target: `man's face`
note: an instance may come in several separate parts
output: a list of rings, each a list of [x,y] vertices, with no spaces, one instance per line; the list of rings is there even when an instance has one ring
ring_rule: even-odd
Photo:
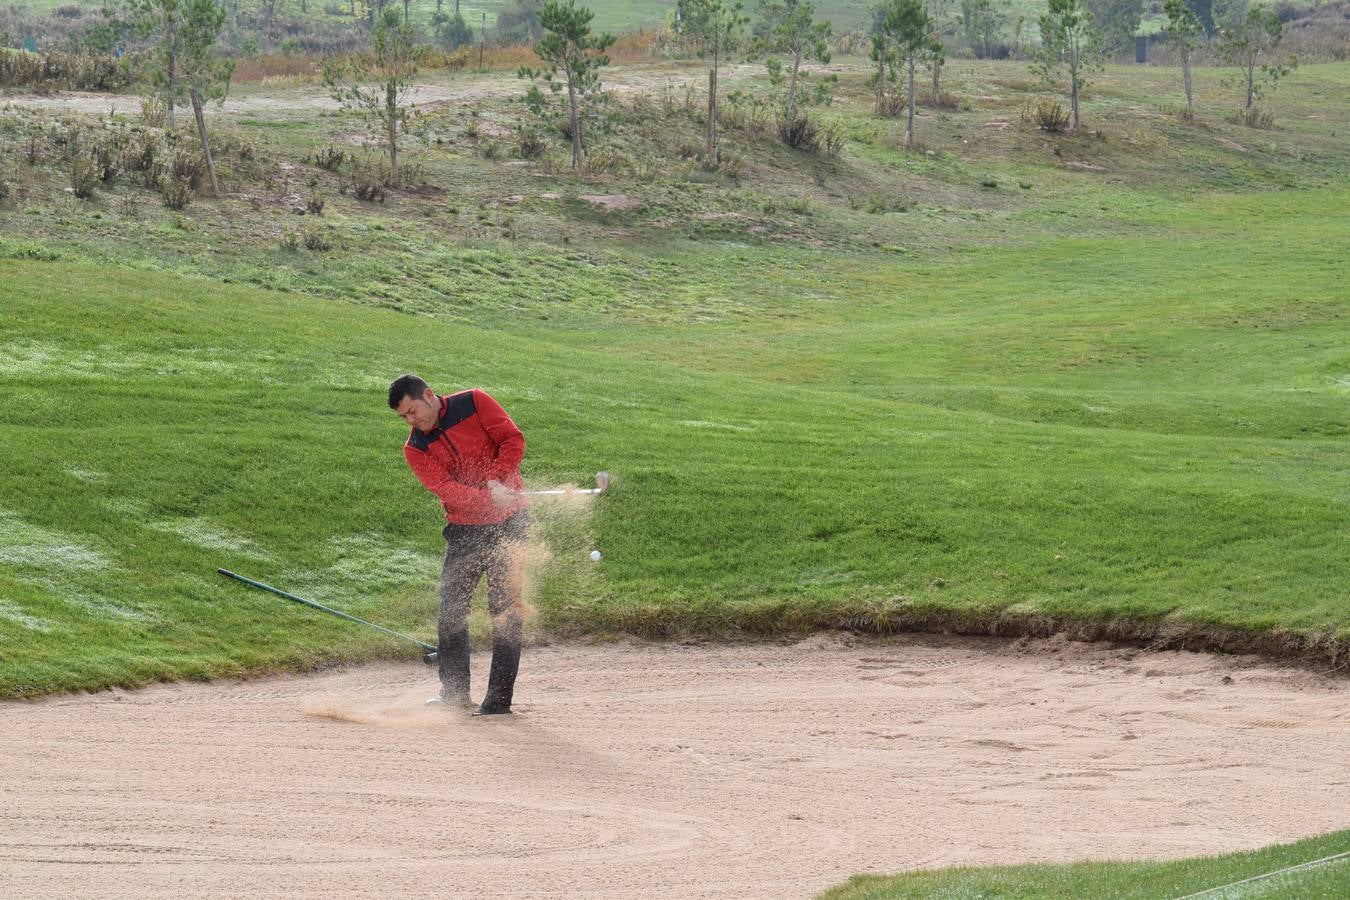
[[[439,400],[431,388],[427,388],[420,398],[405,396],[396,408],[397,414],[411,426],[424,433],[433,430],[439,418],[440,408]]]

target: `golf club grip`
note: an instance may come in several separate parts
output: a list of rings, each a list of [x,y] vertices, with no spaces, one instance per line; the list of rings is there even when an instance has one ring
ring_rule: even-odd
[[[217,572],[222,575],[327,613],[336,617],[362,624],[390,635],[417,644],[425,651],[436,652],[437,647],[410,636],[335,609],[238,574],[224,568],[218,568]]]

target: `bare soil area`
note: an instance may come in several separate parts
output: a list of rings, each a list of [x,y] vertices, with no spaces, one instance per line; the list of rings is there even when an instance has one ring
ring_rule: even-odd
[[[1350,825],[1350,682],[1250,659],[1147,652],[1065,642],[916,638],[884,642],[820,636],[796,644],[557,646],[526,651],[514,716],[480,720],[424,707],[435,677],[424,668],[395,664],[236,683],[176,685],[0,705],[0,896],[371,896],[804,897],[859,872],[1085,858],[1177,857],[1252,848]],[[487,657],[474,655],[480,691]]]

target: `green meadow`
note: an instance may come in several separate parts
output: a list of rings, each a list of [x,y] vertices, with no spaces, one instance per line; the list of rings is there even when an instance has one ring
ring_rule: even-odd
[[[821,895],[821,900],[901,900],[905,898],[931,898],[935,900],[967,900],[1010,897],[1039,900],[1043,898],[1086,897],[1121,900],[1198,895],[1226,900],[1257,900],[1261,898],[1341,898],[1350,892],[1350,857],[1346,856],[1308,868],[1295,868],[1350,852],[1350,831],[1342,831],[1288,844],[1247,852],[1166,862],[1084,862],[1065,865],[1040,864],[998,867],[965,867],[893,876],[855,876],[846,884]]]
[[[511,157],[520,83],[502,75],[426,77],[455,101],[427,106],[408,142],[420,180],[377,206],[356,201],[310,155],[360,132],[349,115],[312,107],[315,86],[244,86],[236,109],[215,115],[225,195],[173,213],[128,174],[75,201],[52,112],[0,110],[1,176],[14,185],[0,228],[0,697],[244,674],[412,654],[412,648],[219,578],[221,566],[429,639],[441,549],[438,506],[407,471],[399,449],[407,431],[384,405],[389,380],[415,370],[443,391],[480,385],[498,398],[527,433],[526,480],[543,487],[614,473],[613,489],[589,508],[538,504],[534,636],[772,636],[831,628],[1113,637],[1148,644],[1343,659],[1350,644],[1350,324],[1344,248],[1350,245],[1347,110],[1333,100],[1350,80],[1350,65],[1308,66],[1280,89],[1276,131],[1227,124],[1220,71],[1201,70],[1202,121],[1178,121],[1174,71],[1111,67],[1088,98],[1086,133],[1045,137],[1020,112],[1036,94],[1019,64],[953,65],[949,84],[968,104],[921,113],[919,151],[897,147],[894,123],[871,119],[865,65],[848,65],[827,116],[846,136],[838,158],[796,153],[748,125],[728,124],[725,147],[745,164],[738,174],[705,171],[676,152],[701,134],[697,110],[664,88],[699,75],[691,65],[615,70],[636,94],[606,152],[624,164],[583,174]],[[131,124],[117,112],[58,121],[106,134]],[[326,234],[329,250],[296,246],[302,227]],[[300,214],[310,194],[327,197],[322,215]]]

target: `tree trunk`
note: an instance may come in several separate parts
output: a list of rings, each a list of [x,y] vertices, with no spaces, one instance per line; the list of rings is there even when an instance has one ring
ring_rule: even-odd
[[[202,145],[213,197],[219,195],[219,186],[203,114],[203,105],[196,86],[192,85],[189,89],[189,93],[198,133]]]
[[[1070,45],[1069,68],[1071,87],[1071,130],[1076,131],[1080,129],[1079,98],[1079,62],[1078,47],[1076,42]]]
[[[1187,119],[1194,117],[1193,107],[1192,78],[1190,63],[1190,51],[1189,47],[1182,47],[1182,58],[1184,82],[1187,104]]]
[[[877,77],[876,106],[876,115],[879,117],[883,115],[884,101],[884,93],[885,71],[884,53],[879,53]]]
[[[171,49],[168,55],[167,64],[167,87],[166,110],[166,130],[171,131],[175,128],[174,109],[177,83],[176,62],[176,53]],[[169,39],[171,43],[176,38],[171,33]]]
[[[906,137],[906,147],[912,149],[914,140],[915,94],[915,51],[911,50],[908,59],[908,115]]]
[[[706,155],[710,162],[716,162],[716,104],[717,82],[717,60],[714,56],[714,65],[709,72],[709,94],[707,114],[706,145]]]
[[[944,63],[942,57],[935,55],[933,59],[932,80],[932,94],[934,105],[938,105],[941,93],[940,90],[941,72]]]
[[[573,153],[572,166],[574,172],[579,171],[583,161],[583,147],[581,129],[581,123],[578,110],[578,104],[573,77],[569,72],[568,77],[568,85],[572,146]]]
[[[386,120],[388,135],[388,143],[390,162],[390,185],[396,187],[400,187],[400,178],[398,166],[397,145],[397,120],[396,86],[392,79],[386,83]]]
[[[403,10],[404,14],[403,17],[405,25],[408,21],[409,17],[409,0],[403,0]]]
[[[786,118],[790,123],[793,119],[795,111],[796,91],[798,80],[801,57],[800,51],[794,55],[792,71],[790,80],[786,111]]]
[[[1252,108],[1254,100],[1254,79],[1255,61],[1248,65],[1246,72],[1246,98],[1245,109],[1249,111]]]

